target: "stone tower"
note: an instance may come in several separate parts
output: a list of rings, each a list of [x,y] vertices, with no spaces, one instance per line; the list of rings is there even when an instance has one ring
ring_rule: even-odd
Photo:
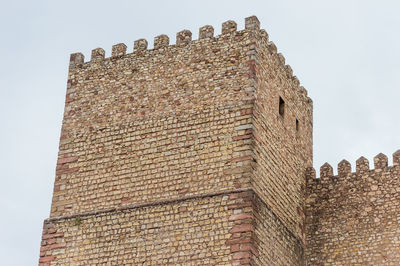
[[[222,24],[222,33],[215,37],[212,25],[200,28],[198,40],[192,40],[192,33],[186,29],[176,34],[176,44],[170,45],[168,35],[155,36],[153,49],[149,49],[145,39],[135,40],[133,53],[127,53],[126,44],[113,45],[111,57],[106,58],[103,48],[94,49],[87,63],[81,53],[71,54],[63,121],[50,218],[45,220],[39,264],[44,265],[143,265],[305,265],[305,210],[306,168],[312,166],[312,102],[292,71],[260,25],[258,19],[253,16],[245,19],[245,29],[238,31],[235,21],[228,21]]]

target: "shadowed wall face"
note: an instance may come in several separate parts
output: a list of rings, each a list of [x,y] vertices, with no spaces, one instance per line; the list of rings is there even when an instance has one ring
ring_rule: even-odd
[[[306,167],[312,165],[312,151],[313,107],[311,99],[307,95],[307,91],[299,85],[297,77],[293,76],[292,69],[286,64],[283,56],[277,52],[274,44],[268,41],[268,34],[264,31],[260,31],[257,40],[257,55],[256,76],[255,80],[257,88],[253,114],[254,136],[255,145],[254,152],[257,163],[253,172],[252,185],[255,191],[280,219],[288,230],[303,244],[305,240],[305,212],[304,208],[305,174]]]

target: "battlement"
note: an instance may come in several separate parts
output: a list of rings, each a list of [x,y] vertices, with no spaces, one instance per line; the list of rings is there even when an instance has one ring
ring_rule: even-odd
[[[210,25],[205,25],[199,29],[199,40],[192,40],[192,32],[188,30],[182,30],[176,34],[176,44],[170,44],[170,38],[164,34],[159,35],[154,38],[154,49],[148,49],[148,41],[144,39],[135,40],[132,54],[139,55],[137,56],[143,55],[143,51],[154,51],[169,47],[182,47],[203,39],[214,38],[218,38],[224,35],[234,34],[238,32],[237,27],[237,23],[231,20],[222,23],[222,33],[218,36],[214,36],[214,28]],[[127,46],[122,43],[113,46],[111,55],[109,58],[105,57],[105,50],[101,48],[97,48],[92,50],[90,61],[85,62],[83,53],[73,53],[70,57],[70,68],[82,67],[83,64],[97,62],[104,60],[121,57],[127,55]],[[245,31],[249,31],[253,30],[258,31],[260,30],[260,22],[256,16],[252,16],[245,19]],[[276,48],[275,45],[270,45],[275,47],[273,50],[276,54]]]
[[[70,61],[69,66],[70,72],[74,73],[80,69],[89,68],[94,65],[105,64],[110,61],[123,60],[126,58],[145,58],[148,60],[152,57],[157,57],[165,55],[172,51],[176,53],[176,49],[184,49],[193,46],[199,51],[198,45],[208,46],[212,43],[217,43],[226,40],[230,42],[235,42],[243,40],[243,36],[251,34],[256,34],[255,38],[265,38],[267,43],[267,48],[275,60],[276,65],[284,71],[289,79],[292,80],[294,87],[297,87],[298,92],[307,102],[312,103],[312,101],[307,95],[307,91],[300,83],[298,79],[293,73],[291,66],[286,64],[284,56],[276,50],[278,49],[273,42],[268,40],[269,36],[265,30],[260,28],[260,22],[256,16],[245,17],[245,28],[238,31],[236,22],[231,20],[222,23],[221,34],[214,36],[214,27],[210,25],[205,25],[199,29],[199,38],[196,40],[192,39],[192,32],[188,30],[183,30],[177,33],[175,39],[175,44],[170,44],[170,38],[164,34],[159,35],[154,38],[153,49],[149,49],[149,42],[145,39],[139,39],[134,42],[132,53],[127,53],[128,50],[126,45],[122,43],[117,44],[112,46],[111,55],[107,57],[104,48],[96,48],[92,50],[90,61],[85,61],[85,56],[81,53],[74,53],[70,55]],[[254,46],[253,50],[248,52],[248,56],[252,59],[255,59],[255,55],[257,51]],[[254,44],[249,43],[250,46]]]
[[[319,177],[318,179],[316,175],[316,170],[312,167],[308,167],[306,171],[306,178],[309,183],[314,183],[329,184],[332,182],[337,182],[337,179],[349,177],[350,175],[355,176],[360,176],[360,177],[369,172],[378,171],[378,172],[385,171],[391,171],[391,168],[395,167],[400,165],[400,150],[398,150],[392,154],[393,160],[393,165],[391,166],[388,165],[388,158],[384,153],[380,153],[373,158],[374,168],[370,169],[370,164],[367,158],[361,156],[356,162],[355,172],[352,172],[352,168],[350,163],[345,159],[338,163],[337,170],[338,175],[334,175],[333,167],[328,163],[323,164],[320,168]]]

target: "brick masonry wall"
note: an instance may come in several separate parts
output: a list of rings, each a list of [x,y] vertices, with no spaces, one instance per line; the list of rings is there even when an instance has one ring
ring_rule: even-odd
[[[309,172],[307,189],[308,193],[307,204],[307,261],[309,265],[398,265],[400,258],[400,150],[393,155],[394,166],[388,166],[388,158],[381,153],[374,158],[374,169],[370,169],[368,160],[362,157],[356,162],[356,172],[352,173],[350,163],[344,160],[338,165],[338,175],[334,176],[332,167],[327,163],[321,167],[321,178],[315,180],[315,171],[311,168]]]

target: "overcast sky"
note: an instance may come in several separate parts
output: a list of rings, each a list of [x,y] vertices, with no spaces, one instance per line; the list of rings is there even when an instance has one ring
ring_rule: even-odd
[[[0,46],[1,50],[0,69],[0,212],[0,256],[2,265],[37,265],[43,220],[49,216],[58,147],[64,104],[69,54],[75,52],[82,52],[89,61],[91,48],[103,47],[106,51],[106,56],[110,56],[112,44],[124,42],[131,53],[134,41],[140,38],[146,38],[152,48],[154,36],[166,33],[174,44],[176,32],[187,28],[193,32],[193,38],[197,39],[199,27],[208,24],[213,25],[218,35],[221,31],[221,23],[230,19],[237,21],[239,30],[244,28],[244,17],[255,14],[289,64],[314,102],[314,167],[318,168],[326,161],[332,164],[336,172],[336,164],[345,157],[351,162],[354,170],[356,159],[362,155],[370,160],[381,151],[388,155],[390,165],[392,153],[400,148],[400,80],[398,74],[400,70],[400,21],[398,1],[355,1],[350,0],[322,1],[232,1],[148,1],[85,1],[8,1],[2,0],[0,6]]]

